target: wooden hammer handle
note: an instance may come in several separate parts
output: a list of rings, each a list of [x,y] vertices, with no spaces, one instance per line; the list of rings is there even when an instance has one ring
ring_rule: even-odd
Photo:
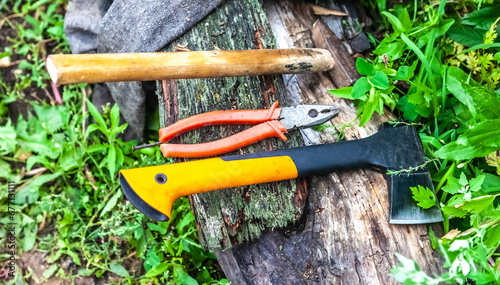
[[[214,51],[172,52],[99,54],[54,54],[48,56],[46,66],[52,80],[55,84],[88,83],[126,81],[143,81],[167,79],[179,79],[242,76],[247,76],[277,74],[287,74],[325,71],[334,67],[334,61],[329,51],[321,49],[296,48],[298,49],[275,49],[224,51],[220,50]]]

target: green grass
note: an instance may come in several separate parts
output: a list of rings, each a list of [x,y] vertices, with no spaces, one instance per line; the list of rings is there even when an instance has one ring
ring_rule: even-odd
[[[365,125],[375,112],[382,113],[387,107],[409,123],[417,126],[428,157],[428,166],[431,170],[436,190],[435,194],[429,189],[418,187],[412,189],[414,197],[420,206],[426,208],[437,206],[443,211],[445,236],[437,237],[431,232],[432,245],[443,255],[445,272],[442,276],[428,276],[411,260],[397,254],[401,263],[392,271],[395,278],[404,284],[500,284],[500,198],[500,39],[499,35],[500,3],[496,1],[423,2],[415,1],[388,7],[387,1],[377,1],[377,5],[389,32],[379,41],[374,43],[376,47],[369,58],[357,58],[356,65],[358,72],[363,76],[351,87],[329,91],[334,95],[353,100],[357,106],[360,125]]]
[[[9,41],[0,56],[4,62],[11,63],[7,70],[16,78],[0,78],[0,179],[5,188],[8,182],[15,182],[15,200],[11,200],[7,191],[0,191],[0,212],[8,214],[0,216],[1,224],[16,223],[15,242],[8,243],[10,237],[5,226],[0,229],[0,260],[2,264],[10,258],[12,249],[19,261],[24,253],[42,252],[48,269],[38,274],[36,268],[16,268],[15,277],[6,279],[7,284],[25,284],[30,280],[41,282],[51,278],[74,279],[87,277],[103,278],[110,284],[227,284],[216,267],[215,257],[202,249],[198,242],[194,218],[186,198],[177,202],[171,221],[163,223],[151,221],[125,200],[117,180],[117,171],[122,168],[140,167],[167,163],[158,150],[131,151],[137,141],[125,142],[119,137],[127,126],[119,124],[119,110],[117,106],[105,106],[101,115],[89,100],[90,86],[82,84],[60,87],[60,94],[51,87],[48,76],[44,69],[44,59],[48,53],[70,53],[63,31],[63,14],[68,1],[10,1],[1,0],[0,29],[10,32]],[[27,115],[16,118],[9,118],[13,102],[23,102],[29,106]]]

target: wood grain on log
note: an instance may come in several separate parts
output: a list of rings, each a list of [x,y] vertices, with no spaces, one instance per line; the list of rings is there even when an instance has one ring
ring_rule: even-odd
[[[209,249],[227,249],[215,252],[220,264],[232,284],[395,284],[389,273],[396,263],[394,252],[415,259],[426,272],[440,273],[441,262],[429,245],[428,225],[392,225],[388,224],[389,206],[387,184],[382,174],[365,168],[307,179],[307,184],[302,180],[217,191],[192,197],[202,243]],[[176,42],[197,49],[210,49],[215,44],[224,49],[248,47],[275,47],[275,38],[279,48],[302,47],[328,48],[339,61],[341,67],[330,73],[316,73],[283,76],[283,81],[276,77],[264,77],[239,79],[231,78],[204,80],[181,80],[164,82],[162,101],[166,108],[163,125],[169,124],[169,116],[179,120],[190,115],[213,110],[236,108],[266,108],[273,99],[280,99],[285,105],[318,103],[337,105],[340,109],[340,115],[332,121],[334,127],[320,133],[310,130],[301,132],[306,145],[336,141],[340,132],[348,140],[366,137],[376,132],[380,124],[394,118],[389,112],[376,116],[363,128],[357,127],[356,109],[350,101],[330,96],[327,90],[347,86],[359,76],[354,69],[353,49],[349,40],[334,35],[350,33],[337,30],[332,32],[319,18],[338,16],[315,16],[304,1],[280,0],[265,0],[262,8],[257,0],[228,1],[195,29]],[[212,134],[213,130],[201,131],[182,138],[182,142],[188,143],[211,140],[238,130],[231,127]],[[284,148],[302,144],[301,140],[293,136],[290,144],[271,140],[243,150],[253,152],[273,147]],[[351,1],[344,1],[338,8],[356,18],[356,9],[349,9]],[[268,230],[294,223],[296,227],[281,231]],[[337,25],[337,29],[351,29],[353,26]],[[274,33],[273,38],[267,19]],[[229,37],[219,38],[226,33]],[[304,216],[302,208],[306,204]]]

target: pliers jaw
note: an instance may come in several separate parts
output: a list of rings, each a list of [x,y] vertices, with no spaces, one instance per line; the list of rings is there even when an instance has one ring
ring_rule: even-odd
[[[300,128],[306,128],[311,127],[322,124],[337,116],[339,112],[339,108],[331,105],[297,105],[299,106],[287,107],[283,107],[281,113],[279,117],[280,122],[289,130]]]

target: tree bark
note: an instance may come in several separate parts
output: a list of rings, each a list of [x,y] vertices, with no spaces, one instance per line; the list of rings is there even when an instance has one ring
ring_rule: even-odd
[[[217,250],[216,255],[223,270],[232,284],[397,284],[390,276],[390,271],[396,264],[395,252],[414,259],[427,273],[440,273],[441,261],[431,247],[428,235],[429,225],[389,225],[389,202],[387,184],[382,174],[368,169],[361,169],[309,178],[305,181],[292,181],[286,184],[261,185],[267,189],[244,188],[216,191],[207,195],[196,195],[192,198],[202,241],[206,247],[212,250],[217,249],[217,241],[223,250]],[[251,102],[271,102],[271,98],[282,98],[286,104],[334,104],[340,108],[340,114],[332,122],[334,126],[323,132],[305,130],[301,132],[305,144],[316,144],[336,141],[341,137],[347,140],[363,138],[375,133],[381,123],[395,118],[389,111],[381,115],[376,115],[362,128],[357,126],[356,109],[350,101],[331,96],[326,90],[349,86],[359,77],[355,69],[353,53],[362,51],[366,45],[358,42],[364,37],[360,31],[341,23],[361,21],[364,17],[352,2],[346,1],[336,5],[327,1],[316,3],[337,10],[342,10],[350,15],[348,19],[331,16],[314,16],[305,1],[269,0],[263,2],[264,15],[255,1],[252,12],[244,12],[255,15],[248,18],[250,23],[260,23],[262,28],[268,19],[279,48],[302,47],[316,47],[329,49],[336,60],[337,67],[327,73],[315,73],[283,76],[283,85],[277,77],[263,79],[249,78],[247,84],[261,90],[269,90],[261,86],[273,86],[272,96],[257,92],[258,96],[247,101],[242,98],[247,91],[242,91],[224,104],[216,100],[198,99],[196,82],[181,88],[179,81],[166,83],[165,104],[169,114],[184,112],[178,116],[165,116],[177,119],[185,117],[190,109],[197,113],[223,107],[230,108],[233,101],[238,106],[252,107]],[[217,79],[211,93],[229,89],[236,79]],[[270,30],[259,28],[260,39],[265,34],[267,45],[273,41]],[[205,132],[191,137],[191,140],[205,140],[210,136]],[[236,5],[236,1],[228,1],[222,9]],[[267,148],[259,146],[242,151],[255,151]],[[284,148],[293,146],[289,144],[274,145],[273,140],[273,147]],[[184,100],[178,94],[190,93]],[[282,228],[285,221],[293,227]],[[439,226],[433,225],[435,232],[440,233]],[[253,212],[248,206],[260,208]]]
[[[269,228],[282,228],[302,217],[307,189],[304,178],[286,181],[241,187],[194,195],[190,197],[199,231],[200,241],[204,248],[214,251],[230,248],[234,245],[260,237],[263,231]],[[160,122],[162,127],[187,117],[209,111],[239,109],[268,109],[277,99],[281,106],[297,105],[292,98],[287,97],[281,76],[253,76],[179,80],[166,80],[159,83],[161,112]],[[201,23],[172,43],[168,50],[211,50],[220,49],[227,50],[268,49],[277,47],[264,10],[257,0],[247,0],[235,1],[229,0],[219,7]],[[222,127],[208,127],[182,135],[175,143],[196,143],[207,142],[226,137],[249,127],[245,126],[224,126]],[[288,141],[283,142],[278,139],[268,139],[229,154],[263,151],[303,145],[299,131],[287,133]],[[192,179],[196,179],[196,174],[192,173]],[[185,160],[176,158],[177,163]]]

